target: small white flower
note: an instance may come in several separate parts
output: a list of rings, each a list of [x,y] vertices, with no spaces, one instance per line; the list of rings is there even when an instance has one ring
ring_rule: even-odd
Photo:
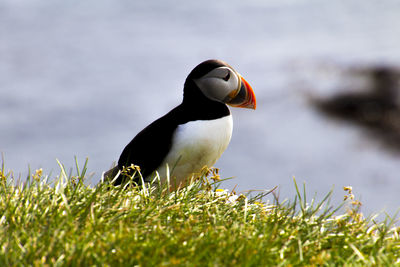
[[[215,192],[214,191],[216,197],[222,198],[226,199],[226,203],[232,204],[236,204],[238,200],[242,197],[245,197],[242,195],[237,195],[232,192],[228,192],[230,191],[226,189],[216,189]]]
[[[216,189],[215,194],[217,197],[226,196],[229,194],[228,190],[226,189]]]
[[[236,203],[237,199],[238,201],[239,196],[237,195],[233,195],[229,196],[229,197],[227,201],[229,203]]]

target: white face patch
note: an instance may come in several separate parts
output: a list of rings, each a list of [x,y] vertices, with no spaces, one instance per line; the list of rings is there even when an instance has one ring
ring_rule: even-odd
[[[213,70],[208,73],[202,77],[198,79],[194,80],[196,84],[205,95],[212,100],[221,101],[225,100],[228,95],[234,91],[238,89],[240,83],[239,78],[236,72],[230,68],[223,66],[225,67],[220,67]]]

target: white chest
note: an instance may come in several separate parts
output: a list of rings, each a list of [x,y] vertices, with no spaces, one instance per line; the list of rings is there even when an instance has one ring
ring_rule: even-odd
[[[231,115],[219,119],[213,120],[201,121],[201,120],[189,122],[178,127],[173,137],[171,150],[167,155],[164,161],[157,170],[161,178],[165,180],[166,174],[166,164],[168,164],[172,179],[175,179],[178,184],[184,181],[185,179],[190,178],[191,174],[199,172],[205,166],[212,167],[228,146],[232,135],[232,130],[233,124]]]

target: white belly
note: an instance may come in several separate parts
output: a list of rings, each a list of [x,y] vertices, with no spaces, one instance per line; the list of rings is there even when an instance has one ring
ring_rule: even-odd
[[[162,182],[165,181],[167,169],[165,164],[168,164],[170,173],[171,183],[184,184],[185,180],[190,179],[193,173],[199,173],[204,166],[212,167],[227,147],[231,139],[233,123],[231,115],[219,119],[213,120],[201,121],[201,120],[189,122],[178,127],[173,137],[171,150],[167,155],[163,162],[157,170],[161,178]]]

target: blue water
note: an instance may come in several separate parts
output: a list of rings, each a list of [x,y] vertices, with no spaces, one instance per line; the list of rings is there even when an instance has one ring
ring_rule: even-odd
[[[319,1],[295,0],[249,1],[120,1],[90,0],[86,1],[2,0],[0,6],[0,152],[4,153],[6,168],[26,176],[29,164],[32,169],[44,168],[45,173],[58,173],[56,157],[68,167],[74,166],[74,155],[81,163],[88,157],[90,171],[95,172],[90,183],[97,183],[101,172],[109,167],[118,157],[122,149],[139,130],[181,102],[183,82],[190,70],[204,59],[217,58],[227,61],[247,79],[257,95],[258,110],[234,110],[234,134],[230,145],[216,166],[221,168],[222,177],[237,177],[223,184],[228,189],[238,184],[237,191],[253,189],[269,189],[279,184],[280,198],[292,198],[294,194],[292,175],[300,183],[305,182],[310,196],[315,192],[321,197],[335,185],[334,202],[339,203],[343,196],[342,186],[352,185],[356,196],[362,200],[364,213],[385,209],[392,213],[400,207],[400,156],[384,150],[360,128],[325,118],[307,105],[302,92],[306,89],[321,93],[333,88],[332,84],[340,82],[340,76],[323,70],[322,66],[346,66],[382,63],[400,64],[400,1]]]

